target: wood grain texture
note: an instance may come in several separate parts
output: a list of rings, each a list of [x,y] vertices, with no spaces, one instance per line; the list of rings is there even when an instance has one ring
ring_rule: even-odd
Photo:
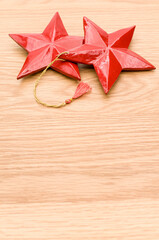
[[[0,120],[0,240],[4,239],[75,240],[159,240],[159,70],[159,16],[159,0],[89,0],[85,1],[67,0],[0,0],[0,71],[1,75],[0,82],[1,111]],[[27,55],[25,51],[16,44],[8,37],[8,33],[42,32],[56,11],[59,11],[69,33],[73,35],[83,35],[82,24],[82,17],[85,15],[109,32],[136,24],[137,26],[130,48],[140,54],[157,67],[156,71],[142,72],[123,72],[107,96],[103,92],[93,67],[80,65],[81,77],[93,87],[92,93],[88,94],[63,109],[48,109],[38,105],[33,99],[33,85],[40,73],[17,82],[16,77]],[[39,94],[42,99],[51,103],[71,96],[76,86],[76,82],[53,71],[49,70],[39,88]]]

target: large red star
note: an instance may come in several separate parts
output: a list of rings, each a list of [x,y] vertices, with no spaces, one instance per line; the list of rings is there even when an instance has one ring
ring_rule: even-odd
[[[18,79],[37,72],[46,68],[49,63],[54,59],[55,59],[58,54],[62,52],[67,51],[72,48],[81,45],[83,42],[83,38],[75,36],[69,36],[63,24],[58,12],[57,12],[43,32],[42,34],[8,34],[14,40],[21,46],[29,53],[23,66],[17,78]],[[69,62],[63,61],[57,61],[50,67],[53,69],[63,74],[72,78],[80,80],[80,75],[79,70],[77,64]]]
[[[61,56],[63,58],[72,61],[81,63],[86,64],[93,64],[103,88],[105,93],[109,93],[108,92],[114,83],[117,79],[119,75],[122,70],[148,70],[155,69],[155,67],[143,58],[135,53],[128,49],[130,43],[134,32],[135,26],[128,28],[122,29],[113,33],[109,34],[102,29],[90,20],[84,16],[84,31],[85,35],[84,44],[69,51],[69,54]]]

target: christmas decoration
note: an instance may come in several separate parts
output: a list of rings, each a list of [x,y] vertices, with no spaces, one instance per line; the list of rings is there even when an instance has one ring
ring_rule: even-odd
[[[128,28],[122,29],[113,33],[109,34],[102,29],[90,20],[84,16],[84,32],[85,36],[84,40],[84,44],[80,46],[72,48],[68,53],[63,55],[62,58],[68,60],[85,64],[93,65],[96,71],[105,93],[109,93],[108,92],[114,83],[117,79],[119,75],[122,70],[151,70],[156,68],[145,59],[128,49],[130,43],[134,32],[135,26]]]
[[[14,40],[21,46],[29,53],[23,66],[17,78],[18,79],[26,76],[40,71],[46,68],[51,61],[60,53],[64,51],[68,51],[70,49],[81,45],[83,41],[82,37],[73,36],[69,36],[63,24],[58,12],[57,12],[43,32],[42,34],[8,34]],[[51,68],[69,77],[80,80],[80,75],[79,70],[77,64],[71,62],[63,61],[55,61]]]
[[[93,65],[95,69],[105,93],[107,93],[117,79],[122,70],[151,70],[156,68],[152,64],[134,52],[128,49],[130,43],[134,32],[135,26],[119,30],[113,33],[109,34],[86,17],[83,18],[84,32],[84,38],[76,36],[69,36],[63,24],[58,12],[54,16],[49,24],[41,34],[9,34],[12,39],[14,40],[28,52],[28,55],[24,64],[17,78],[19,79],[26,76],[43,70],[36,82],[35,81],[34,94],[35,100],[40,104],[44,106],[58,108],[70,103],[91,90],[91,88],[87,83],[81,82],[78,85],[72,98],[66,100],[60,104],[54,105],[56,104],[51,105],[41,101],[37,96],[37,89],[40,79],[50,67],[55,70],[69,77],[80,80],[80,75],[78,67],[76,63],[81,63],[91,65]]]

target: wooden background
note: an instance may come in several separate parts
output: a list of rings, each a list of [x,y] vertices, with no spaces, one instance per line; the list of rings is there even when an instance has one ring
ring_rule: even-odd
[[[0,0],[0,126],[0,239],[77,240],[159,240],[159,70],[159,0],[78,0]],[[82,17],[86,16],[109,32],[136,24],[137,26],[130,48],[140,54],[157,67],[156,71],[142,72],[123,72],[107,97],[103,91],[93,68],[85,66],[80,66],[81,78],[93,87],[92,93],[88,94],[64,108],[58,109],[47,109],[37,104],[33,97],[33,85],[39,74],[17,81],[16,77],[27,55],[25,51],[8,37],[8,33],[41,33],[56,11],[59,11],[68,32],[73,35],[83,35]],[[39,94],[43,100],[53,103],[71,96],[76,86],[76,82],[49,69],[39,89]]]

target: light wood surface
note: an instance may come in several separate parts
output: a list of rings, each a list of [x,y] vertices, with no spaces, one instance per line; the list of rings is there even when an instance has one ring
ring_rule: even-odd
[[[90,0],[85,1],[61,0],[0,0],[0,110],[0,235],[0,239],[78,240],[159,240],[159,70],[159,0],[153,0]],[[140,54],[157,67],[156,71],[142,72],[123,72],[107,96],[103,92],[94,69],[86,66],[80,66],[81,77],[93,87],[92,93],[88,94],[64,108],[58,109],[50,109],[42,107],[35,102],[33,96],[33,85],[39,74],[17,81],[16,77],[27,55],[25,51],[8,37],[8,33],[41,33],[56,11],[59,11],[68,32],[72,35],[83,35],[82,17],[86,16],[109,32],[133,25],[137,25],[130,49]],[[51,103],[71,96],[76,86],[76,82],[49,69],[38,90],[42,99]]]

